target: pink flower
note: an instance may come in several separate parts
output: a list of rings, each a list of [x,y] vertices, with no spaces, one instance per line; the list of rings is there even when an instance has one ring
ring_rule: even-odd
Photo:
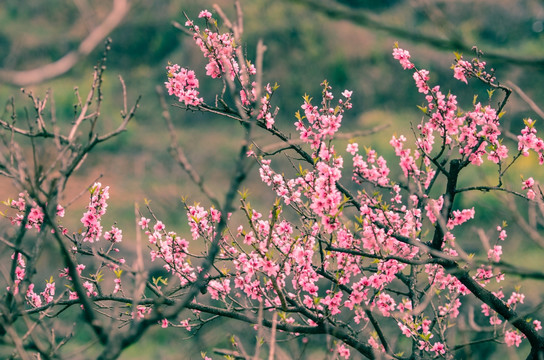
[[[407,337],[411,337],[412,333],[411,329],[407,326],[399,321],[397,324],[401,330],[403,335],[405,335]]]
[[[113,292],[114,294],[120,291],[121,287],[121,279],[119,278],[115,278],[114,280],[114,284],[115,284]]]
[[[87,296],[90,297],[97,296],[98,294],[94,289],[94,284],[88,281],[87,280],[84,284],[83,282],[83,286],[87,291]]]
[[[467,61],[460,59],[454,67],[454,78],[459,80],[467,84],[468,84],[466,77],[466,71],[470,69],[472,69],[472,65]]]
[[[342,94],[345,98],[351,98],[353,92],[346,89],[345,91],[344,89],[344,93],[343,91]]]
[[[337,345],[337,351],[339,356],[345,358],[345,359],[349,359],[350,355],[350,351],[348,347],[347,348],[344,344],[341,344]]]
[[[111,231],[106,232],[104,235],[104,239],[112,242],[113,243],[117,243],[122,241],[122,230],[121,230],[114,226],[112,226]]]
[[[393,56],[397,61],[398,59],[404,70],[414,68],[414,64],[410,62],[410,53],[406,50],[404,50],[400,48],[394,48],[393,51]]]
[[[212,16],[211,12],[208,11],[208,10],[204,10],[200,12],[198,16],[199,18],[203,18],[210,19]]]
[[[430,89],[428,84],[426,83],[429,79],[429,71],[424,69],[417,71],[414,72],[413,77],[416,83],[419,92],[426,94],[428,93]]]
[[[84,236],[83,241],[93,242],[98,241],[102,234],[101,218],[106,212],[107,206],[107,201],[109,198],[109,186],[102,187],[102,183],[96,182],[91,189],[91,199],[87,207],[87,211],[80,220],[87,229],[87,231],[83,233]]]
[[[160,232],[164,230],[165,229],[165,225],[160,221],[159,221],[154,225],[154,229],[156,232]]]
[[[63,207],[59,204],[57,204],[57,216],[62,217],[66,216],[65,215],[65,211]]]
[[[445,354],[445,348],[443,344],[439,342],[437,342],[432,346],[431,351],[435,352],[437,356]]]
[[[510,347],[515,345],[518,348],[521,343],[522,339],[521,335],[514,331],[510,330],[505,332],[504,339],[505,337],[505,343]]]
[[[178,100],[186,105],[191,105],[196,106],[200,105],[203,101],[199,96],[198,87],[199,89],[199,82],[195,75],[194,71],[183,68],[176,64],[167,67],[168,73],[168,80],[165,84],[169,94],[178,97]]]
[[[513,292],[511,296],[507,302],[507,305],[510,306],[514,305],[518,303],[519,303],[523,304],[524,302],[525,295],[520,293],[514,292]]]
[[[356,155],[354,154],[358,152],[358,144],[356,143],[351,143],[347,145],[347,147],[346,151],[350,153],[352,155]]]
[[[522,188],[523,190],[528,189],[533,187],[535,182],[534,183],[534,179],[531,177],[530,176],[527,180],[523,181],[523,185]]]
[[[152,309],[151,308],[144,305],[138,305],[136,309],[137,310],[136,312],[132,312],[132,318],[135,319],[142,319],[146,316],[145,315],[150,313]]]
[[[474,207],[470,209],[456,210],[455,209],[452,213],[453,217],[449,219],[447,224],[447,228],[451,230],[456,226],[460,225],[469,220],[474,218],[475,212]]]
[[[500,257],[502,254],[502,246],[498,245],[495,245],[493,248],[488,251],[488,259],[491,260],[495,262],[499,262],[500,261]]]
[[[505,230],[500,226],[497,226],[497,231],[499,231],[499,239],[503,241],[507,238],[507,234]]]
[[[149,225],[150,219],[144,218],[146,217],[141,217],[140,221],[138,223],[139,227],[140,225],[142,230],[148,227]]]
[[[180,321],[180,325],[183,327],[188,331],[192,330],[191,329],[190,322],[189,324],[189,319],[185,319]]]

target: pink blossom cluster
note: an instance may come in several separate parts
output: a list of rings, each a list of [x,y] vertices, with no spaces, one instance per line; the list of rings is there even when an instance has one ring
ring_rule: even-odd
[[[410,319],[405,317],[402,321],[398,321],[397,324],[402,332],[402,334],[417,341],[419,349],[428,352],[434,352],[437,357],[446,353],[447,347],[441,341],[434,342],[430,342],[434,335],[431,330],[432,322],[430,319],[424,319],[420,322],[414,322],[414,319]],[[410,311],[411,309],[411,303],[410,305]]]
[[[145,232],[152,247],[150,251],[151,260],[154,261],[161,258],[165,263],[163,266],[167,271],[177,276],[183,286],[196,279],[195,269],[191,266],[187,260],[188,256],[188,248],[189,244],[186,240],[181,238],[174,232],[166,232],[166,227],[161,221],[157,221],[153,227],[150,227],[150,220],[143,216],[138,223]]]
[[[453,66],[454,78],[466,84],[468,84],[467,78],[477,76],[484,79],[490,83],[494,83],[496,79],[493,74],[486,71],[486,62],[482,61],[478,58],[474,58],[470,61],[464,60],[461,55],[457,54],[457,58]]]
[[[257,116],[257,120],[261,120],[264,121],[267,129],[271,129],[274,124],[275,120],[271,112],[271,104],[270,100],[273,93],[273,91],[269,83],[265,88],[266,95],[261,98],[261,106],[259,110],[259,114]],[[246,100],[246,104],[249,104],[249,101]],[[244,91],[241,92],[245,93]]]
[[[69,281],[73,281],[72,277],[69,274],[69,270],[68,268],[64,268],[59,272],[58,277],[61,279],[65,279]],[[95,296],[97,294],[93,290],[94,285],[86,280],[86,284],[84,286],[87,290],[88,291],[87,296],[91,296],[91,295]],[[75,300],[79,298],[79,297],[76,291],[70,290],[68,292],[68,296],[69,300]],[[77,274],[81,277],[82,275],[82,271],[87,267],[83,264],[77,264],[76,269]]]
[[[338,343],[336,349],[339,356],[345,359],[349,359],[350,357],[350,351],[348,347],[346,345]]]
[[[305,112],[304,116],[297,115],[298,120],[295,124],[302,140],[310,145],[313,150],[312,156],[316,161],[314,170],[294,179],[286,179],[280,174],[275,173],[271,168],[269,160],[262,160],[260,169],[261,179],[267,184],[275,189],[277,194],[283,198],[288,204],[301,202],[299,198],[303,195],[311,201],[310,210],[321,216],[324,226],[331,232],[336,229],[340,213],[338,209],[342,197],[336,186],[336,182],[340,179],[343,162],[342,158],[336,155],[334,147],[327,144],[324,140],[332,138],[340,126],[344,110],[351,107],[351,92],[346,90],[343,94],[345,100],[340,100],[334,109],[330,104],[333,96],[327,83],[323,83],[323,100],[320,109],[312,105],[310,99],[306,98],[302,108]]]
[[[382,254],[393,255],[409,259],[419,254],[417,247],[412,247],[391,236],[397,231],[405,236],[411,236],[419,231],[421,224],[421,212],[416,208],[409,210],[403,206],[398,210],[380,211],[377,200],[365,195],[360,196],[362,221],[360,235],[356,237],[345,225],[335,220],[343,215],[340,211],[342,198],[335,184],[341,178],[342,159],[336,153],[333,147],[317,141],[332,135],[336,131],[334,127],[318,125],[311,127],[304,126],[303,120],[307,120],[310,124],[317,123],[321,113],[307,101],[303,106],[306,115],[298,118],[297,127],[301,133],[301,138],[307,139],[314,151],[312,155],[316,161],[313,169],[294,179],[287,179],[271,169],[269,160],[261,160],[261,177],[264,182],[273,187],[286,203],[297,208],[301,214],[317,214],[320,221],[307,220],[308,233],[297,237],[303,241],[291,239],[295,244],[291,253],[285,255],[294,257],[294,262],[279,261],[284,264],[290,264],[288,274],[292,274],[294,288],[304,290],[304,305],[321,315],[322,312],[333,315],[341,313],[347,309],[354,311],[359,319],[366,318],[359,310],[361,306],[365,306],[378,309],[384,317],[392,316],[399,308],[406,309],[405,302],[401,305],[388,293],[382,292],[376,297],[371,292],[377,293],[384,290],[407,265],[396,260],[378,260],[376,272],[369,276],[362,276],[360,271],[364,257],[339,251],[330,252],[324,262],[325,269],[341,275],[338,279],[340,284],[350,285],[349,298],[344,300],[342,291],[331,291],[317,303],[314,301],[318,288],[315,284],[322,277],[305,264],[312,261],[316,241],[315,237],[322,231],[332,234],[332,246],[338,249],[358,249],[374,254]],[[250,259],[243,254],[237,261],[238,269],[252,274],[261,271],[271,244],[282,250],[283,243],[269,243],[265,240],[270,237],[268,227],[265,223],[263,234],[246,233],[245,242],[261,250],[262,254],[254,253]],[[259,299],[262,294],[275,287],[271,286],[255,293],[257,282],[246,277],[235,281],[238,287],[244,290],[248,296]],[[390,184],[385,161],[376,159],[374,151],[367,157],[371,165],[377,160],[380,170],[373,180],[385,186]],[[393,199],[401,204],[400,187],[391,186]],[[325,104],[333,98],[327,88],[322,95]],[[391,224],[392,228],[389,232],[378,226],[379,222]],[[349,148],[353,155],[357,153],[358,147],[352,143]],[[309,201],[306,210],[302,205],[301,195]],[[271,298],[271,302],[276,304],[282,300],[278,296]],[[300,194],[295,198],[288,196],[296,191]],[[308,244],[309,248],[298,248],[299,244]],[[370,171],[359,171],[369,177]],[[311,139],[303,135],[312,132]],[[284,282],[281,271],[279,281]],[[406,216],[398,216],[401,211]],[[316,324],[310,320],[308,324]],[[256,229],[262,228],[255,224]],[[277,239],[273,234],[271,239]],[[361,156],[355,155],[357,160]]]
[[[523,181],[522,190],[527,190],[527,198],[531,200],[534,200],[536,196],[536,194],[533,188],[535,184],[533,177],[529,177],[528,179],[524,180]]]
[[[32,283],[28,286],[26,294],[26,299],[29,304],[34,307],[40,307],[45,304],[51,303],[54,299],[55,291],[55,282],[47,282],[45,288],[42,292],[38,294],[34,292],[35,285]]]
[[[12,287],[8,286],[6,290],[10,291],[13,295],[17,295],[19,292],[19,287],[21,283],[24,279],[26,274],[26,263],[22,253],[18,253],[17,256],[15,271],[15,276]],[[15,252],[11,257],[12,260],[15,260]]]
[[[79,298],[78,293],[73,290],[72,278],[69,274],[69,270],[66,266],[58,274],[58,282],[52,275],[46,282],[42,291],[37,291],[38,285],[31,282],[24,289],[26,302],[31,308],[42,307],[53,302],[59,281],[70,289],[59,295],[57,300],[62,300],[66,296],[68,300],[75,300]],[[90,201],[81,222],[87,227],[83,235],[83,242],[93,242],[99,240],[102,233],[101,218],[105,215],[109,196],[109,187],[104,187],[99,183],[95,183],[90,190]],[[34,228],[41,230],[43,226],[45,214],[41,208],[35,204],[28,209],[26,193],[20,193],[18,199],[7,202],[18,213],[11,220],[14,225],[21,226],[27,211],[26,229]],[[14,296],[20,293],[23,280],[27,277],[25,254],[18,252],[15,264],[13,284],[7,288]],[[92,278],[81,277],[82,272],[87,266],[76,261],[75,266],[78,275],[84,280],[82,284],[87,296],[94,297],[99,294],[97,286],[100,281]],[[119,265],[125,263],[123,258],[116,259],[109,257],[112,261],[104,262],[103,266],[115,273],[113,293],[117,293],[121,288],[121,271]],[[113,225],[110,231],[104,232],[104,238],[114,244],[119,243],[122,239],[122,230]],[[68,230],[61,225],[57,225],[63,235],[74,243],[78,241],[76,235],[68,236]],[[59,203],[56,209],[56,216],[64,218],[65,210]],[[73,246],[72,250],[74,255],[79,253],[79,246]],[[106,254],[110,251],[118,252],[121,250],[111,246]],[[12,257],[15,261],[15,253]],[[52,229],[52,233],[56,230]]]
[[[97,182],[90,188],[91,199],[86,209],[87,209],[80,221],[85,226],[86,230],[83,234],[83,241],[93,242],[99,240],[102,235],[101,217],[106,213],[107,205],[107,201],[109,198],[109,186],[103,187],[101,183]],[[111,239],[111,233],[107,236]],[[116,235],[120,242],[119,235]]]
[[[252,87],[250,91],[248,93],[248,90],[244,88],[245,89],[240,90],[240,99],[243,106],[248,106],[255,102],[256,100],[256,88],[255,88],[257,84],[256,82],[252,82]],[[261,113],[266,114],[267,107],[269,110],[269,99],[265,97],[264,96],[261,100],[262,107],[261,108]],[[256,73],[254,72],[250,73],[253,75]],[[254,71],[255,71],[254,67],[252,67]],[[264,106],[267,105],[266,107]],[[263,117],[262,115],[260,116]]]
[[[199,98],[199,82],[195,75],[194,71],[183,68],[176,64],[167,66],[168,74],[168,80],[165,84],[169,95],[173,95],[177,97],[179,101],[187,105],[199,106],[203,102],[203,98]]]
[[[239,75],[240,67],[235,56],[236,45],[232,33],[226,33],[220,34],[207,27],[201,32],[200,27],[189,19],[184,25],[190,28],[193,33],[193,39],[199,47],[203,54],[208,60],[206,67],[206,75],[214,78],[218,78],[227,75],[232,81]],[[201,17],[209,20],[212,14],[206,11],[205,13],[201,13]]]
[[[507,346],[514,346],[519,347],[522,341],[523,337],[518,331],[510,330],[509,330],[505,332],[504,339]]]
[[[51,277],[51,280],[46,282],[46,286],[42,292],[38,293],[34,292],[35,284],[33,283],[28,284],[26,291],[25,297],[28,304],[33,307],[39,307],[45,304],[49,304],[54,300],[55,290],[55,283]],[[9,291],[14,295],[19,294],[21,283],[25,278],[26,274],[26,263],[22,253],[17,253],[17,258],[15,270],[15,278],[13,282],[13,286],[7,287],[8,292]],[[15,254],[13,254],[11,259],[15,259]]]
[[[196,269],[191,263],[191,255],[188,249],[190,244],[187,240],[180,237],[174,232],[166,232],[166,226],[160,221],[156,221],[152,228],[150,219],[142,217],[139,222],[140,227],[144,230],[152,247],[150,251],[151,260],[155,262],[158,258],[164,262],[164,269],[178,278],[182,287],[195,281],[200,270],[197,266]],[[215,227],[221,218],[221,213],[213,207],[207,210],[198,205],[187,206],[187,216],[192,235],[193,240],[201,239],[211,242],[215,235]],[[214,299],[224,295],[230,292],[230,279],[209,280],[207,291],[211,294]]]
[[[248,113],[255,116],[257,120],[262,121],[267,129],[271,129],[275,121],[270,100],[275,88],[268,84],[264,89],[266,94],[257,98],[257,82],[251,79],[257,72],[256,66],[248,60],[241,59],[239,48],[232,33],[220,33],[216,23],[207,9],[200,12],[199,17],[206,21],[206,26],[203,30],[190,19],[185,24],[193,34],[193,39],[208,60],[206,67],[206,75],[215,78],[222,78],[226,75],[232,86],[238,86],[240,104]],[[170,95],[176,95],[179,101],[187,105],[203,105],[203,99],[199,97],[198,89],[199,83],[193,71],[183,68],[176,64],[167,66],[169,79],[165,84]]]
[[[113,225],[112,224],[111,230],[104,233],[104,239],[113,243],[118,243],[122,241],[122,230]]]
[[[431,87],[428,83],[429,79],[429,71],[422,69],[414,69],[414,79],[418,90],[426,95],[427,106],[422,109],[430,120],[424,120],[418,127],[420,134],[416,141],[418,149],[414,151],[413,159],[432,157],[431,151],[434,147],[436,134],[440,139],[445,138],[445,143],[441,146],[446,146],[452,149],[457,148],[462,160],[467,160],[478,166],[482,164],[484,154],[492,163],[498,163],[508,157],[508,148],[499,141],[500,134],[499,116],[492,107],[476,103],[472,111],[461,113],[458,108],[456,96],[452,94],[444,95],[438,86]],[[472,65],[464,60],[459,60],[454,68],[454,76],[459,79],[465,79],[463,70],[472,69]],[[398,59],[405,69],[411,69],[415,67],[407,67],[405,63],[409,57],[396,55],[400,52],[404,54],[406,50],[395,48],[394,57]],[[404,156],[404,169],[414,168],[414,164],[408,156],[400,150],[396,142],[396,151]],[[485,74],[485,62],[477,62],[478,74]],[[429,165],[428,160],[424,159],[425,165]]]
[[[98,295],[98,293],[95,288],[95,286],[92,282],[88,281],[85,281],[83,284],[84,289],[85,287],[87,297],[94,297]]]
[[[353,154],[353,168],[354,166],[352,180],[361,185],[365,181],[385,187],[389,185],[389,176],[390,170],[385,159],[381,156],[378,157],[376,151],[369,148],[366,151],[366,160],[358,153],[358,147],[353,146],[358,144],[350,144],[350,149],[346,150]]]
[[[326,81],[322,83],[323,89],[321,107],[315,106],[311,104],[311,100],[307,95],[302,106],[304,113],[303,117],[297,112],[297,121],[295,125],[300,134],[300,139],[310,144],[314,151],[322,147],[322,142],[333,137],[340,127],[344,111],[351,108],[351,98],[352,92],[347,90],[342,93],[344,99],[339,99],[337,106],[333,107],[331,103],[334,97],[330,91],[331,88]],[[328,149],[323,149],[326,154]]]
[[[536,136],[537,131],[534,127],[535,121],[531,119],[524,120],[525,128],[521,130],[521,135],[517,135],[518,141],[518,149],[524,157],[529,155],[529,150],[532,150],[538,154],[539,160],[540,165],[544,164],[544,140]]]
[[[26,219],[26,223],[25,227],[28,229],[34,228],[40,230],[42,226],[44,220],[44,216],[43,209],[41,208],[34,202],[28,214]],[[12,208],[17,210],[18,212],[15,216],[10,218],[12,225],[21,225],[25,216],[24,214],[27,204],[26,200],[27,194],[23,192],[19,194],[18,200],[11,200],[10,204]],[[65,212],[63,207],[58,203],[56,215],[60,217],[64,217]]]
[[[423,185],[426,190],[429,187],[431,182],[434,177],[436,172],[431,165],[428,157],[422,154],[421,150],[413,150],[405,147],[406,137],[401,134],[399,137],[393,136],[390,142],[394,149],[396,154],[400,159],[399,164],[403,172],[405,177],[414,179],[418,183]],[[418,147],[425,149],[431,149],[434,143],[434,136],[430,133],[429,136],[417,140]],[[418,160],[422,162],[422,166],[416,164]]]
[[[305,179],[301,177],[294,179],[289,179],[286,181],[284,177],[280,174],[275,173],[271,166],[271,160],[267,159],[262,159],[260,162],[260,166],[259,171],[261,180],[266,184],[274,189],[277,195],[288,205],[292,203],[297,203],[301,202],[301,195],[306,183]]]
[[[249,298],[280,306],[282,302],[278,294],[274,289],[285,289],[287,276],[291,274],[293,265],[297,266],[292,259],[280,254],[298,253],[298,260],[305,256],[305,249],[291,243],[293,231],[291,224],[286,221],[279,221],[280,208],[267,219],[263,219],[263,215],[253,209],[245,208],[245,210],[250,216],[249,230],[245,230],[243,226],[238,227],[237,236],[242,244],[251,245],[252,252],[244,251],[242,245],[232,246],[224,245],[224,256],[233,258],[236,271],[233,285]],[[310,291],[317,291],[314,281],[317,277],[313,269],[308,269],[310,273],[305,272],[300,275],[305,277],[305,281],[298,282],[297,279],[293,279],[293,286],[297,288],[302,285]],[[289,247],[293,245],[293,250]],[[279,250],[277,254],[275,249]]]
[[[135,311],[131,312],[131,315],[133,319],[144,319],[147,314],[151,313],[152,309],[151,307],[143,305],[137,305]]]
[[[393,55],[394,59],[399,60],[399,61],[405,70],[408,69],[412,69],[414,68],[414,64],[410,61],[411,56],[409,52],[406,50],[397,47],[396,45],[393,50]]]

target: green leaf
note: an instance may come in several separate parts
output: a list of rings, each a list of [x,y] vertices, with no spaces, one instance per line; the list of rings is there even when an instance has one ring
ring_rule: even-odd
[[[428,342],[430,338],[432,335],[430,332],[429,334],[423,335],[424,334],[419,334],[422,339],[426,342]]]
[[[428,108],[426,106],[424,107],[417,105],[418,109],[419,109],[425,114],[429,113],[428,112]]]
[[[242,200],[246,200],[249,194],[249,189],[247,188],[242,189],[244,190],[239,190],[238,192],[242,199]]]
[[[489,98],[490,99],[491,99],[495,91],[495,89],[488,89],[487,91]]]
[[[532,122],[527,121],[530,119],[525,119],[523,120],[525,125],[530,128],[533,128],[535,123],[537,122],[533,120]]]

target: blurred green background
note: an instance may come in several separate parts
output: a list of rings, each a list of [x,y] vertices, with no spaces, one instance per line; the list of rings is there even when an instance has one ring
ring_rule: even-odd
[[[244,13],[244,51],[254,60],[257,41],[262,38],[266,46],[264,81],[281,85],[273,98],[280,110],[276,124],[286,132],[293,132],[294,113],[299,109],[305,92],[319,99],[321,81],[327,79],[337,94],[346,89],[354,90],[353,109],[345,114],[344,131],[361,130],[388,122],[391,126],[377,134],[359,141],[360,145],[371,146],[386,154],[390,165],[396,163],[388,144],[391,135],[410,132],[411,124],[420,122],[421,114],[417,108],[425,100],[415,90],[411,73],[405,72],[391,54],[395,41],[412,52],[412,59],[419,67],[431,70],[431,82],[458,95],[460,106],[468,110],[474,96],[470,87],[453,79],[450,67],[456,50],[471,58],[470,48],[475,45],[491,58],[487,60],[501,82],[510,81],[519,87],[537,104],[544,104],[544,3],[536,0],[399,0],[285,1],[247,0],[241,2]],[[169,136],[155,88],[166,80],[165,67],[169,61],[194,69],[200,80],[202,97],[211,104],[221,85],[205,77],[204,59],[190,37],[173,26],[172,21],[185,23],[184,12],[194,19],[202,9],[212,10],[213,3],[218,3],[230,17],[234,17],[233,1],[133,0],[121,24],[109,35],[112,40],[104,83],[103,128],[112,130],[119,124],[123,93],[117,76],[122,75],[127,85],[129,105],[142,94],[140,107],[127,132],[96,149],[70,181],[64,202],[68,202],[102,174],[101,182],[111,187],[110,224],[115,220],[125,233],[125,245],[129,253],[133,250],[131,237],[134,232],[134,204],[149,199],[154,210],[168,225],[183,230],[185,217],[180,197],[187,196],[189,201],[205,201],[168,153]],[[5,71],[33,69],[55,61],[78,47],[81,42],[111,11],[112,0],[3,0],[0,6],[0,68]],[[172,108],[171,112],[181,144],[196,168],[219,193],[228,186],[222,181],[232,168],[232,156],[238,147],[241,130],[238,125],[225,120]],[[93,66],[101,56],[104,46],[97,46],[92,53],[82,59],[66,74],[43,83],[24,86],[41,97],[52,88],[59,121],[68,125],[73,118],[73,106],[77,101],[73,90],[76,85],[84,96],[90,85]],[[504,219],[513,219],[508,208],[501,206],[495,194],[485,195],[472,193],[464,195],[458,205],[474,206],[473,202],[478,196],[476,227],[492,228]],[[540,256],[534,249],[538,247],[511,223],[508,261],[537,266]],[[537,129],[542,120],[518,94],[513,94],[504,115],[505,128],[515,133],[523,126],[523,117],[537,119]],[[169,350],[164,350],[158,332],[149,342],[128,351],[125,358],[151,358],[159,352],[161,358],[179,358]],[[509,179],[520,189],[519,174],[537,174],[536,180],[544,179],[534,158],[522,160],[511,172]],[[272,196],[253,173],[248,184],[253,202],[267,209]],[[226,342],[227,335],[204,331],[189,347],[193,352],[186,358],[193,358],[219,338]],[[19,90],[20,86],[0,81],[0,101],[4,104],[13,95],[17,106],[29,106],[28,102]],[[486,185],[495,185],[496,168],[484,167],[464,175],[467,184],[478,178]],[[76,229],[87,200],[84,196],[72,204],[70,209],[75,215],[65,221]],[[472,251],[482,248],[475,230],[460,240]],[[8,180],[0,179],[1,199],[16,196],[16,191]],[[543,294],[539,286],[528,285],[524,290],[536,300]],[[475,85],[482,102],[488,102],[485,88]],[[524,215],[531,209],[521,206]]]

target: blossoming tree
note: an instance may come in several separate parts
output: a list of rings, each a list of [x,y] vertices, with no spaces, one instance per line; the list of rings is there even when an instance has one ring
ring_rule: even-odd
[[[497,106],[475,101],[465,111],[458,105],[456,96],[431,83],[429,71],[417,68],[407,51],[395,45],[392,56],[411,74],[424,100],[423,116],[410,135],[394,135],[389,142],[397,158],[386,159],[375,151],[351,140],[345,149],[338,140],[343,118],[357,96],[347,89],[337,95],[325,80],[319,102],[305,95],[292,132],[279,129],[274,120],[280,115],[271,102],[278,85],[262,84],[264,44],[258,43],[255,62],[250,61],[241,44],[241,15],[231,23],[217,7],[217,13],[229,30],[221,32],[211,12],[204,10],[199,15],[199,23],[188,18],[185,24],[206,60],[206,75],[223,82],[224,90],[211,105],[200,93],[196,72],[171,63],[167,68],[166,90],[187,110],[213,113],[239,124],[245,132],[225,200],[214,197],[178,147],[178,160],[212,207],[185,203],[190,233],[184,234],[166,226],[150,208],[138,214],[138,255],[131,265],[122,254],[123,232],[116,226],[103,229],[110,189],[99,182],[90,187],[90,201],[81,219],[82,230],[78,232],[61,225],[65,210],[57,200],[70,176],[94,146],[124,131],[136,108],[128,109],[125,98],[120,127],[110,134],[97,134],[95,126],[99,118],[102,63],[96,69],[93,85],[86,101],[80,104],[77,120],[67,131],[45,120],[45,101],[30,95],[36,110],[36,123],[24,129],[15,121],[0,120],[4,133],[4,151],[0,163],[1,173],[13,179],[21,191],[16,200],[7,201],[6,217],[10,219],[15,236],[2,238],[3,247],[12,254],[0,307],[0,329],[13,349],[13,358],[62,358],[62,347],[71,336],[50,334],[67,309],[77,309],[101,345],[100,359],[116,359],[126,347],[138,341],[150,326],[179,327],[191,332],[219,316],[255,325],[255,333],[265,340],[270,358],[278,351],[275,338],[278,331],[296,336],[329,335],[332,356],[401,359],[454,358],[457,350],[482,342],[498,342],[514,348],[528,342],[528,359],[544,356],[544,340],[541,323],[522,308],[526,297],[516,288],[493,288],[515,269],[502,259],[507,233],[502,219],[498,219],[483,256],[468,254],[457,241],[475,216],[475,207],[459,208],[457,199],[469,192],[501,192],[524,201],[541,203],[543,195],[533,176],[516,183],[507,183],[504,175],[520,157],[537,156],[541,165],[544,161],[544,141],[538,137],[534,121],[527,118],[519,136],[505,137],[500,121],[511,90],[499,83],[478,54],[474,59],[456,57],[453,77],[463,82],[482,81],[491,91],[504,94]],[[241,186],[253,163],[259,166],[260,177],[277,199],[267,209],[255,209]],[[470,337],[464,344],[455,325],[468,304],[477,304],[485,318],[486,338]],[[32,165],[18,145],[17,139],[50,140],[58,155],[49,163]],[[467,169],[488,163],[497,168],[497,186],[488,186],[475,179],[462,188],[459,183]],[[39,259],[52,245],[64,262],[58,273],[44,275],[39,268]],[[163,267],[169,276],[147,280],[144,256]],[[263,146],[254,133],[263,131],[281,146]],[[278,169],[276,165],[281,154],[287,154],[293,168]],[[231,356],[251,359],[240,343]],[[239,224],[230,217],[237,210],[246,219]],[[258,358],[263,345],[257,341],[254,358]],[[401,176],[393,179],[392,167],[399,167]],[[265,328],[272,328],[272,335],[264,337]]]

